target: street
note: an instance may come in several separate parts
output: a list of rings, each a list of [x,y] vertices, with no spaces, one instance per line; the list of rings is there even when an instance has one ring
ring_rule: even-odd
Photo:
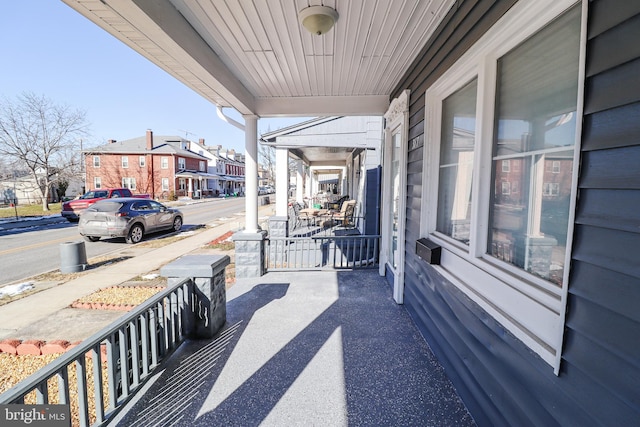
[[[24,279],[60,268],[60,243],[84,240],[77,232],[77,224],[65,221],[46,225],[37,225],[21,228],[0,229],[0,286],[20,281]],[[238,221],[244,210],[245,198],[230,198],[226,199],[208,199],[204,201],[177,207],[184,213],[183,232],[200,225],[212,225],[230,221]],[[97,242],[85,242],[87,257],[90,264],[92,258],[103,256],[115,251],[122,250],[128,246],[123,239],[103,239]],[[170,233],[156,233],[145,237],[143,242],[153,239],[162,239]]]

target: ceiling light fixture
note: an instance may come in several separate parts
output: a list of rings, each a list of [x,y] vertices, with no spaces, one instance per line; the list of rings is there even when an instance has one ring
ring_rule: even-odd
[[[339,15],[335,9],[325,6],[310,6],[300,11],[298,15],[299,21],[311,34],[322,35],[330,30],[338,19]]]

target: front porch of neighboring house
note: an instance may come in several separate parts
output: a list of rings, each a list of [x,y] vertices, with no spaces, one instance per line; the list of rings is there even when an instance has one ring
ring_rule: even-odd
[[[182,425],[186,426],[311,425],[448,425],[469,426],[475,424],[440,366],[404,308],[392,300],[390,288],[376,270],[308,272],[302,275],[292,272],[269,273],[259,278],[238,280],[227,292],[227,321],[223,329],[212,339],[186,341],[128,407],[110,424],[128,426]]]
[[[302,270],[377,267],[379,246],[380,174],[381,150],[383,131],[382,117],[329,117],[316,119],[263,135],[260,143],[274,147],[276,152],[276,202],[275,215],[269,219],[264,251],[266,271],[291,269]],[[289,186],[295,186],[295,194],[290,198]]]

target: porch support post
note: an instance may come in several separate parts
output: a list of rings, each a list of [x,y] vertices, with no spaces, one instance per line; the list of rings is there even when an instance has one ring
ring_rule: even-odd
[[[188,308],[184,318],[187,336],[191,338],[212,338],[222,327],[226,321],[226,293],[225,270],[230,261],[229,255],[186,255],[162,267],[159,273],[166,278],[169,286],[176,284],[189,277],[194,283],[195,305]],[[191,304],[188,297],[186,304]]]
[[[254,115],[244,115],[245,125],[245,148],[246,152],[245,167],[245,182],[246,186],[245,203],[245,232],[250,233],[256,233],[259,231],[258,220],[258,185],[257,148],[258,141],[257,126],[257,121],[258,117]]]
[[[245,125],[245,149],[246,153],[245,164],[245,229],[234,234],[235,250],[236,278],[260,277],[265,273],[265,265],[264,258],[266,231],[261,231],[258,225],[258,179],[257,146],[258,142],[257,127],[257,115],[244,115]]]
[[[305,186],[304,183],[304,172],[303,163],[300,159],[297,162],[296,186],[296,202],[303,204],[304,196],[303,190]]]
[[[288,149],[276,147],[276,157],[276,208],[275,212],[276,216],[287,216],[288,200],[288,185],[289,181],[288,172]]]

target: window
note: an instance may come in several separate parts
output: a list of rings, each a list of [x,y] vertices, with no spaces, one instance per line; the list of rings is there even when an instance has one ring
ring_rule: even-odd
[[[168,163],[169,165],[168,158],[169,157],[162,157],[161,160],[161,169],[168,169]]]
[[[161,180],[162,186],[162,190],[164,191],[168,191],[169,189],[169,178],[162,178],[162,182]]]
[[[186,168],[186,162],[185,158],[178,157],[178,169],[183,170],[187,169]]]
[[[559,183],[553,183],[545,182],[543,185],[543,196],[553,197],[559,195]]]
[[[492,255],[497,243],[508,242],[515,247],[515,257],[509,264],[557,285],[562,284],[565,259],[570,197],[566,197],[563,204],[545,199],[543,186],[547,157],[561,156],[571,159],[575,148],[579,41],[580,28],[579,13],[577,9],[555,22],[499,59],[497,63],[497,76],[496,97],[499,101],[495,107],[495,132],[493,144],[493,172],[496,182],[504,180],[504,157],[521,164],[518,178],[523,191],[516,197],[505,191],[505,182],[502,183],[502,191],[493,193],[489,212],[490,222],[488,253]],[[571,175],[565,175],[567,189],[571,188]],[[500,164],[502,173],[497,172]]]
[[[186,190],[186,182],[184,178],[179,178],[179,190]]]
[[[569,0],[541,0],[537,2],[519,2],[462,57],[429,88],[425,95],[425,131],[421,233],[442,246],[441,264],[435,268],[558,371],[561,357],[564,304],[571,237],[569,233],[573,217],[571,206],[576,194],[576,176],[574,162],[577,157],[580,125],[579,87],[582,20],[581,5]]]
[[[94,177],[94,189],[100,189],[101,187],[101,177]]]
[[[128,168],[128,156],[122,156],[121,160],[122,168]]]
[[[135,190],[136,188],[136,182],[135,178],[127,177],[123,177],[122,180],[122,186],[123,188],[127,188],[131,190]]]
[[[146,163],[146,157],[144,156],[139,156],[139,165],[141,168],[145,167]]]
[[[438,202],[437,231],[464,243],[469,242],[472,176],[475,140],[477,83],[475,79],[464,87],[443,101],[442,114],[442,126]]]
[[[93,167],[95,168],[99,168],[100,166],[100,156],[93,156]]]
[[[199,161],[199,171],[205,172],[206,170],[206,162],[204,161]]]

